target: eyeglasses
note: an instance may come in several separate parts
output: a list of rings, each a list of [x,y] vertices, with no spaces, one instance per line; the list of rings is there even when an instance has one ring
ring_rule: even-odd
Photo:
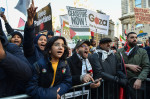
[[[62,45],[59,43],[54,43],[53,46],[58,47],[67,48],[67,46],[63,44]]]
[[[84,48],[89,48],[89,46],[84,45],[80,46]]]

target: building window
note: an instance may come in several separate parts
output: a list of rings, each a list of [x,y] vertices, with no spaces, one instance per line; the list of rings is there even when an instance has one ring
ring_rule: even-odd
[[[141,0],[135,0],[135,7],[137,7],[141,8],[142,7],[141,2]]]

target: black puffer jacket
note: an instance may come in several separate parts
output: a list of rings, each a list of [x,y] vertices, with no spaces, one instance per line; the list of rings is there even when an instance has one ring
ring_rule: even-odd
[[[92,66],[94,77],[94,79],[103,78],[104,80],[111,81],[113,80],[115,83],[116,77],[116,76],[119,77],[126,78],[125,74],[123,73],[121,69],[120,64],[118,64],[116,56],[114,54],[110,54],[107,59],[103,62],[101,56],[102,58],[102,53],[98,52],[99,53],[94,53],[90,58],[90,62]]]

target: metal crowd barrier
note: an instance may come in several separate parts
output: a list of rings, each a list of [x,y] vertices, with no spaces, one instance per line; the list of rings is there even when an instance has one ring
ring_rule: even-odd
[[[90,87],[89,90],[83,90],[86,86],[89,86],[92,82],[85,83],[80,85],[74,86],[70,89],[74,91],[72,92],[70,92],[65,94],[61,96],[61,99],[76,99],[76,97],[81,96],[81,98],[79,99],[85,99],[84,95],[88,95],[88,99],[94,99],[92,98],[97,99],[106,99],[106,97],[108,94],[108,97],[111,93],[108,92],[108,93],[105,92],[106,88],[105,87],[106,82],[104,82],[104,79],[101,83],[101,86],[99,87],[102,87],[102,93],[101,95],[98,88],[96,89],[95,89],[97,94],[95,95],[97,96],[91,97],[92,93],[91,95],[92,90],[91,92],[92,89]],[[22,95],[17,95],[8,97],[0,98],[1,99],[27,99],[31,96],[29,96],[25,94],[20,94]],[[150,82],[150,78],[148,78],[143,82],[144,88],[143,86],[144,92],[144,97],[141,99],[146,99],[146,81]],[[117,94],[118,96],[117,98],[115,98],[113,95],[111,98],[107,98],[108,99],[119,99],[119,98],[119,94]],[[119,91],[120,90],[114,90],[113,93],[114,95],[114,93],[119,93]],[[79,88],[82,88],[82,91],[81,89],[80,92],[77,90],[75,90]],[[136,77],[132,79],[131,78],[130,82],[133,80],[137,79]],[[138,99],[137,94],[137,89],[136,92],[136,99]],[[98,98],[99,93],[101,96],[102,94],[102,97]],[[109,89],[109,86],[107,90],[108,90],[108,91],[112,89]]]
[[[29,96],[25,94],[20,94],[22,95],[17,95],[8,97],[0,98],[1,99],[25,99],[29,98]]]
[[[139,99],[138,95],[138,91],[140,90],[143,91],[143,95],[142,99],[148,99],[146,92],[147,91],[146,88],[147,84],[145,83],[150,82],[150,78],[146,78],[142,83],[141,88],[140,89],[136,90],[135,91],[135,99]],[[131,82],[136,80],[137,79],[139,78],[135,77],[129,80],[130,84]]]

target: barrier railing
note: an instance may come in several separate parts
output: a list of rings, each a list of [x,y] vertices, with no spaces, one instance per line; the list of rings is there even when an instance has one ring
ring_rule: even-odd
[[[70,92],[65,94],[61,96],[61,99],[66,99],[71,98],[75,99],[76,96],[81,96],[83,98],[81,99],[85,99],[83,97],[83,95],[90,93],[86,90],[83,90],[77,91],[74,89],[81,88],[82,88],[91,84],[93,82],[87,82],[89,83],[80,84],[82,85],[77,85],[72,87],[71,90],[73,90],[73,92]],[[89,99],[89,98],[88,97],[88,99]]]
[[[74,86],[70,89],[74,91],[71,93],[67,93],[61,96],[61,99],[68,99],[73,98],[71,99],[76,99],[77,96],[81,96],[81,98],[79,99],[85,99],[84,95],[87,95],[88,93],[87,99],[106,99],[106,98],[107,96],[112,98],[107,98],[108,99],[119,99],[119,90],[116,90],[114,89],[116,87],[113,85],[114,88],[113,89],[111,88],[110,90],[109,86],[108,88],[105,88],[107,84],[106,82],[102,81],[102,83],[100,87],[103,89],[98,88],[94,90],[96,90],[95,93],[96,91],[96,96],[93,97],[92,94],[94,92],[93,89],[89,88],[89,90],[86,90],[82,88],[84,87],[89,86],[92,82],[85,83],[80,85],[79,85]],[[31,96],[29,96],[25,94],[20,94],[22,95],[17,95],[13,96],[0,98],[1,99],[27,99]],[[144,93],[144,97],[141,99],[146,99],[146,81],[150,82],[150,78],[148,78],[143,82],[144,88],[143,86]],[[112,93],[108,92],[111,90],[115,90],[113,91],[113,95],[114,94],[117,93],[117,98],[116,97],[112,95]],[[136,78],[137,77],[133,78],[129,81],[131,82],[133,80],[138,79]],[[136,99],[138,99],[137,94],[137,90],[135,91],[136,97]],[[76,90],[77,88],[81,88],[83,89],[79,91],[80,90]],[[108,93],[106,91],[107,89]],[[110,83],[112,83],[111,81]]]
[[[20,94],[22,95],[17,95],[8,97],[0,98],[1,99],[26,99],[30,97],[31,96],[29,96],[25,94]]]
[[[139,91],[143,91],[143,95],[142,99],[147,99],[146,90],[146,82],[150,82],[150,78],[146,78],[142,83],[142,85],[140,89],[136,90],[135,91],[135,99],[140,99],[138,96],[138,91]],[[137,77],[135,77],[129,80],[130,84],[131,82],[136,80],[137,79],[139,78]],[[141,93],[142,92],[140,92],[140,93]]]

